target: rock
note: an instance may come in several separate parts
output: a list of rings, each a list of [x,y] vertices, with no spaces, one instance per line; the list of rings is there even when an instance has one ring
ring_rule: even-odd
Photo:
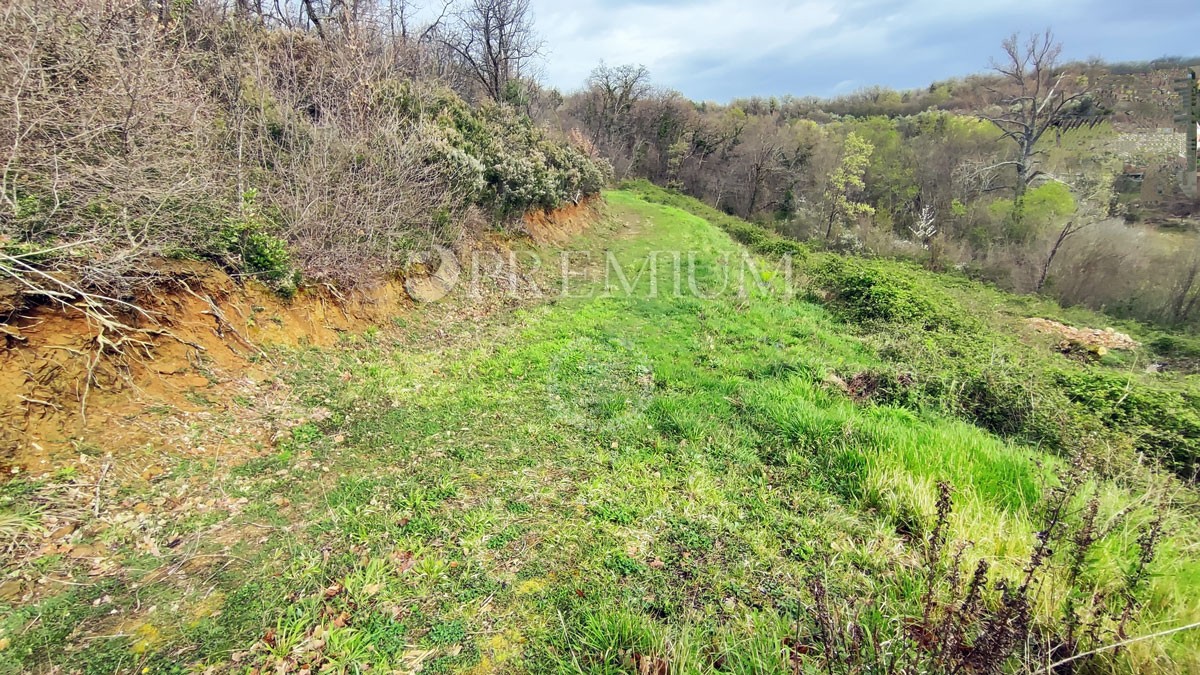
[[[1101,357],[1110,349],[1131,350],[1136,349],[1142,345],[1127,335],[1107,327],[1103,330],[1087,328],[1076,328],[1054,321],[1042,318],[1031,318],[1025,322],[1038,332],[1056,334],[1063,338],[1059,348],[1066,351],[1076,345],[1083,347],[1086,351]]]

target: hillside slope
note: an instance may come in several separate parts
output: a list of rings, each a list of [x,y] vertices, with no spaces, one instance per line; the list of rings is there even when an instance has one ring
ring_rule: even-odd
[[[1015,589],[1027,565],[1038,570],[1023,618],[1034,627],[1027,644],[1008,645],[1014,655],[1061,636],[1064,604],[1097,621],[1096,643],[1200,620],[1200,568],[1194,498],[1174,478],[1115,459],[1081,477],[1064,457],[1032,446],[1007,429],[985,430],[919,398],[878,395],[895,363],[851,310],[908,306],[873,292],[856,304],[811,282],[846,270],[738,221],[716,222],[621,190],[607,194],[607,215],[567,247],[529,244],[519,252],[529,271],[501,305],[480,313],[471,287],[326,347],[287,347],[270,352],[280,376],[208,420],[214,430],[234,430],[250,410],[288,416],[291,430],[252,455],[178,457],[168,446],[156,449],[162,472],[144,479],[132,460],[86,456],[43,476],[18,477],[0,486],[8,555],[0,604],[0,673],[79,669],[88,672],[319,672],[650,672],[793,672],[887,662],[880,649],[929,668],[954,660],[1008,657],[1000,646],[985,648],[978,632],[1015,605],[990,584],[969,604],[968,579],[982,559]],[[1185,632],[1096,657],[1097,670],[1188,673],[1200,667],[1197,635]],[[1065,504],[1048,530],[1057,552],[1037,554],[1045,513]],[[945,649],[950,623],[953,612],[972,642]],[[793,254],[795,283],[810,294],[795,296],[779,254]],[[1084,620],[1076,649],[1092,646]],[[749,258],[730,235],[766,257]]]

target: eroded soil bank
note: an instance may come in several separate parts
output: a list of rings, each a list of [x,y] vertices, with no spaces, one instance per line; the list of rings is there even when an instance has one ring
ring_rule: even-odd
[[[184,456],[260,452],[298,422],[282,410],[284,396],[269,347],[336,344],[347,335],[388,326],[414,307],[413,291],[429,271],[421,268],[344,294],[327,287],[308,287],[289,300],[258,283],[238,281],[213,265],[197,262],[162,262],[163,284],[133,300],[146,314],[131,313],[117,318],[138,332],[115,335],[82,312],[53,304],[34,305],[13,313],[0,327],[0,471],[5,475],[41,474],[84,458],[117,454],[143,466],[142,477],[150,480],[156,471],[154,456],[161,452]],[[584,230],[597,216],[596,204],[589,202],[548,213],[531,214],[519,225],[517,237],[544,244],[558,243]],[[512,235],[479,235],[454,247],[455,255],[507,252],[516,243]],[[234,425],[210,423],[223,412],[238,417]],[[278,400],[278,406],[262,405],[263,399]],[[238,405],[254,397],[259,406]]]

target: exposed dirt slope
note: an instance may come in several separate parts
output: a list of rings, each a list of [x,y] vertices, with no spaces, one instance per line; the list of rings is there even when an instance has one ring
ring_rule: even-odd
[[[342,331],[359,330],[403,311],[407,300],[401,283],[392,281],[351,296],[337,297],[325,289],[307,290],[288,303],[258,284],[239,284],[219,269],[198,263],[182,263],[167,268],[168,285],[136,301],[159,323],[128,316],[127,322],[162,333],[136,337],[143,343],[126,342],[119,352],[98,342],[99,327],[81,313],[46,305],[21,313],[10,324],[5,349],[0,352],[0,447],[5,448],[0,461],[35,472],[88,450],[122,451],[163,441],[182,451],[221,452],[262,439],[271,429],[248,430],[248,438],[206,438],[202,402],[242,395],[271,380],[272,367],[259,345],[331,344]]]
[[[346,333],[358,333],[377,325],[386,325],[415,305],[406,289],[414,280],[398,277],[346,295],[327,288],[308,288],[289,301],[256,283],[240,283],[212,265],[194,262],[162,263],[166,284],[135,300],[155,321],[131,315],[121,320],[152,333],[125,337],[103,335],[121,345],[120,352],[98,338],[101,329],[80,312],[45,304],[16,313],[0,330],[0,471],[41,473],[86,454],[120,453],[129,458],[144,452],[147,473],[154,474],[152,456],[162,451],[180,455],[248,452],[268,445],[291,424],[287,415],[251,413],[237,401],[272,396],[286,398],[274,378],[275,368],[264,346],[333,345]],[[559,212],[529,216],[522,225],[523,232],[539,243],[558,241],[585,228],[595,216],[594,205],[582,204]],[[510,242],[498,237],[480,237],[463,245],[457,252],[506,248]],[[214,409],[239,417],[236,424],[213,424]]]

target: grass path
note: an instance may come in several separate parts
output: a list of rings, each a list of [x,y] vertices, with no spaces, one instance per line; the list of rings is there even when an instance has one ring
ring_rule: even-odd
[[[771,291],[709,298],[673,293],[671,266],[661,266],[658,297],[649,297],[650,275],[639,278],[631,293],[604,293],[602,280],[582,281],[575,297],[524,305],[483,318],[452,321],[455,305],[430,306],[397,328],[355,338],[339,349],[287,353],[290,386],[319,420],[300,425],[276,452],[237,467],[182,465],[155,489],[163,493],[202,489],[238,505],[215,541],[202,515],[163,530],[197,532],[190,554],[172,558],[179,580],[158,584],[159,563],[131,549],[123,582],[66,591],[2,619],[0,673],[63,663],[92,672],[215,670],[358,672],[369,663],[375,672],[653,672],[666,663],[676,672],[774,672],[789,667],[783,647],[808,602],[806,579],[819,574],[833,594],[858,599],[864,617],[881,622],[919,612],[920,540],[932,522],[939,479],[952,481],[957,493],[952,533],[975,544],[968,555],[1019,568],[1033,542],[1033,508],[1056,460],[1007,443],[962,422],[893,407],[854,404],[826,376],[871,368],[876,358],[817,305],[783,297],[780,277],[759,274]],[[722,256],[742,254],[726,235],[695,216],[617,192],[608,194],[608,221],[571,245],[581,250],[611,251],[632,278],[652,251],[675,250],[694,253],[699,288],[719,287]],[[1195,618],[1200,590],[1172,596],[1200,576],[1183,543],[1164,553],[1178,577],[1155,583],[1155,612],[1166,620]],[[1140,644],[1133,661],[1186,671],[1195,665],[1195,639],[1181,635],[1175,642]],[[1090,574],[1096,588],[1119,583],[1123,570],[1116,561],[1136,543],[1135,527],[1111,533]],[[1119,487],[1098,485],[1108,516],[1129,501]]]

